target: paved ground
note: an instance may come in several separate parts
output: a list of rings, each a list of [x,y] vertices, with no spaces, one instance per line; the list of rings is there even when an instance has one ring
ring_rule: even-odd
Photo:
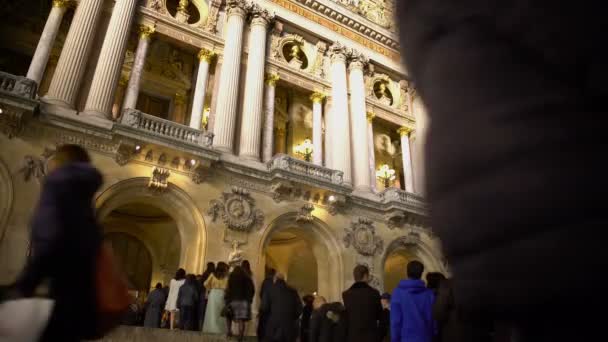
[[[174,330],[145,328],[141,327],[131,327],[121,326],[104,338],[95,342],[174,342],[199,342],[203,341],[208,342],[213,342],[236,341],[235,339],[229,340],[222,336],[210,336],[195,332]],[[246,339],[247,342],[258,341],[254,336]]]

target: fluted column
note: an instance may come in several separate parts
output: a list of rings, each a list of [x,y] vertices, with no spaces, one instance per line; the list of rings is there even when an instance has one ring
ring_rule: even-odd
[[[119,79],[124,57],[128,36],[131,26],[137,0],[119,0],[115,4],[100,54],[85,107],[84,113],[86,115],[102,119],[108,119],[110,113],[117,84]]]
[[[213,133],[215,134],[213,146],[221,151],[233,153],[234,140],[238,100],[239,80],[240,75],[243,33],[245,21],[249,8],[248,4],[241,0],[227,0],[227,7],[228,17],[225,29],[225,41],[224,56],[219,89]]]
[[[357,55],[352,60],[349,67],[349,81],[351,97],[350,101],[351,107],[351,142],[354,153],[353,154],[353,181],[355,189],[359,191],[370,192],[369,150],[368,139],[368,130],[366,117],[365,86],[363,71],[369,60],[362,55]]]
[[[116,91],[114,102],[112,108],[112,119],[115,121],[119,119],[121,114],[120,110],[122,106],[126,93],[128,84],[130,80],[125,77],[121,77]]]
[[[198,54],[199,64],[195,89],[189,127],[199,130],[201,129],[202,119],[204,108],[204,103],[209,73],[209,68],[212,61],[216,54],[212,51],[203,48]]]
[[[313,163],[322,166],[323,164],[323,144],[322,125],[323,101],[326,95],[316,92],[311,95],[311,99],[313,103],[313,128],[312,126],[313,134]]]
[[[400,134],[401,140],[402,158],[403,164],[403,168],[405,184],[405,190],[409,192],[414,192],[413,181],[413,176],[411,156],[409,137],[410,133],[414,130],[408,127],[401,127],[396,131]]]
[[[52,4],[52,8],[47,20],[28,70],[26,77],[34,81],[39,85],[41,82],[51,52],[64,15],[68,8],[72,3],[70,0],[54,0]]]
[[[337,43],[330,47],[332,84],[332,98],[333,104],[328,122],[327,132],[332,135],[329,154],[331,154],[330,160],[332,164],[330,168],[339,170],[344,172],[343,179],[345,184],[352,184],[351,163],[350,121],[348,103],[346,64],[347,56],[349,52],[341,44]]]
[[[103,5],[103,1],[95,0],[81,0],[76,10],[60,56],[49,90],[44,98],[46,102],[70,108],[74,108],[77,95],[81,85],[92,44],[93,44],[97,25]]]
[[[155,31],[154,27],[143,25],[139,25],[138,29],[139,31],[139,40],[135,55],[130,77],[126,92],[125,99],[122,107],[123,109],[132,108],[136,108],[138,98],[139,94],[142,75],[151,36]]]
[[[273,16],[269,14],[267,10],[263,9],[255,4],[251,12],[252,18],[250,27],[249,46],[243,105],[243,110],[241,124],[241,130],[239,156],[247,159],[260,161],[260,149],[263,119],[262,115],[264,94],[264,73],[267,32],[268,25],[273,20]]]
[[[332,117],[332,104],[333,102],[331,96],[326,96],[325,101],[324,112],[326,113],[324,117],[324,121],[325,125],[324,130],[325,130],[324,141],[324,150],[325,152],[323,157],[324,159],[324,163],[325,167],[331,168],[333,164],[331,160],[332,153],[331,152],[331,142],[333,135],[329,131],[329,127],[331,127],[330,120]]]
[[[280,77],[276,74],[270,74],[266,76],[265,101],[264,109],[265,115],[264,121],[263,144],[263,161],[267,162],[272,159],[274,152],[274,124],[275,98],[276,84]]]
[[[376,114],[368,112],[367,115],[367,128],[368,132],[367,136],[368,142],[369,159],[370,179],[370,183],[372,191],[376,192],[377,188],[376,186],[375,161],[375,151],[374,147],[373,126],[373,120]]]

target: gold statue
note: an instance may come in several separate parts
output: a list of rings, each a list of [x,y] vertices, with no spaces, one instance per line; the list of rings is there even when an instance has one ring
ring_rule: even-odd
[[[377,83],[377,88],[375,92],[376,96],[381,103],[391,106],[393,102],[392,95],[389,90],[387,86],[389,82],[383,81]]]
[[[302,52],[300,46],[297,44],[293,44],[290,49],[289,58],[290,56],[290,63],[291,61],[291,60],[295,59],[298,61],[302,62],[302,58],[301,56]]]

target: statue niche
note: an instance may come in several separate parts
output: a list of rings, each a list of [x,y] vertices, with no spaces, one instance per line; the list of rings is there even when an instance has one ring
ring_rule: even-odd
[[[377,100],[383,104],[388,106],[392,106],[394,101],[393,100],[393,96],[389,88],[389,82],[385,80],[380,80],[374,83],[373,90],[374,94]]]
[[[299,69],[306,69],[308,66],[308,60],[302,48],[302,43],[295,41],[293,41],[283,45],[282,53],[286,61],[293,67]]]

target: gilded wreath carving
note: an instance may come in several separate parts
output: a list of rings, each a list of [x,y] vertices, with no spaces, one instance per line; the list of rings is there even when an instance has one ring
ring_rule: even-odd
[[[348,249],[352,245],[359,254],[367,256],[373,256],[380,253],[383,249],[383,240],[375,234],[375,228],[371,220],[364,218],[359,218],[351,223],[351,228],[346,228],[346,234],[343,241]]]
[[[249,232],[255,228],[262,225],[264,221],[264,215],[262,211],[255,207],[255,201],[247,190],[237,187],[233,187],[230,192],[224,192],[220,199],[210,201],[209,206],[208,213],[212,218],[213,223],[220,217],[226,226],[230,229],[238,231]]]

